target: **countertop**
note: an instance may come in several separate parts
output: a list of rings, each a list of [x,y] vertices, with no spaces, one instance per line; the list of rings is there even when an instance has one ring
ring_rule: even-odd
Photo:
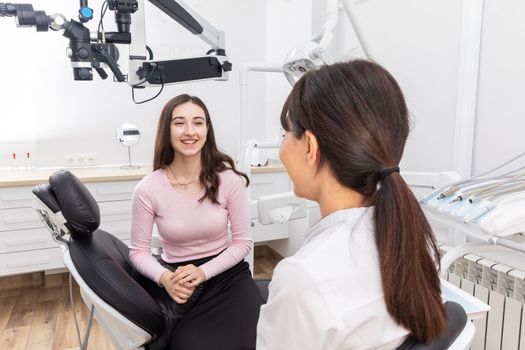
[[[144,165],[137,169],[124,169],[119,166],[94,166],[61,168],[36,168],[28,170],[22,168],[20,169],[0,168],[0,187],[32,186],[43,183],[47,183],[49,176],[54,172],[61,169],[66,169],[70,171],[78,177],[84,182],[127,181],[125,180],[140,180],[152,171],[151,165]],[[262,167],[252,167],[252,173],[281,172],[285,171],[284,166],[280,163],[273,163]]]

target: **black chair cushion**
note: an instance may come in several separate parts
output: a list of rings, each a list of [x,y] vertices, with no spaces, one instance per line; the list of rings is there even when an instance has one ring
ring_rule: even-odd
[[[102,230],[96,230],[91,236],[70,240],[70,252],[71,258],[77,270],[84,280],[98,296],[114,308],[125,317],[155,337],[159,336],[163,333],[165,326],[164,316],[157,303],[144,288],[151,289],[161,289],[155,283],[144,277],[133,268],[128,257],[128,247],[118,239]]]
[[[92,232],[98,228],[100,223],[100,216],[99,207],[89,191],[79,179],[70,172],[66,170],[59,170],[52,174],[49,179],[50,186],[55,196],[62,213],[67,222],[66,226],[71,230],[70,235],[74,238],[85,236],[89,236]]]
[[[49,184],[41,184],[33,187],[32,193],[37,197],[55,214],[60,211],[59,205],[56,199],[56,197]]]
[[[468,321],[467,316],[462,306],[457,303],[449,301],[444,304],[447,317],[447,330],[444,335],[434,340],[429,344],[422,343],[412,337],[407,338],[396,350],[441,350],[449,348],[454,342],[465,327],[465,326]]]
[[[255,280],[257,287],[258,287],[262,297],[262,298],[265,304],[266,303],[268,298],[269,292],[269,285],[271,281],[270,279],[257,279]]]

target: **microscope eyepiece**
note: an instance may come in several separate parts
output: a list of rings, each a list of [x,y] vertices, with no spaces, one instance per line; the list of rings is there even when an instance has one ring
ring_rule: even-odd
[[[31,4],[20,4],[4,3],[0,3],[0,17],[16,17],[17,26],[36,26],[36,31],[47,31],[49,26],[50,20],[44,11],[34,11],[34,10]]]
[[[117,28],[118,32],[123,33],[130,33],[131,15],[130,13],[115,12],[115,21],[117,25]]]
[[[15,6],[11,3],[0,3],[0,17],[6,17],[15,16],[16,14],[16,10]]]
[[[136,0],[113,0],[108,2],[109,9],[115,11],[115,20],[117,27],[119,33],[130,33],[131,14],[135,12],[138,8],[138,4]]]

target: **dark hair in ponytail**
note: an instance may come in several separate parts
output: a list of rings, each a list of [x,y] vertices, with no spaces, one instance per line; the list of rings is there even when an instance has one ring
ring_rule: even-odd
[[[378,64],[363,59],[323,67],[308,73],[296,83],[285,104],[281,116],[281,124],[286,131],[290,128],[296,137],[301,137],[307,129],[316,136],[320,150],[320,170],[325,164],[341,184],[364,195],[369,205],[374,205],[375,239],[379,255],[383,289],[388,312],[397,323],[405,327],[419,340],[427,342],[444,333],[446,326],[446,316],[442,303],[438,270],[440,256],[432,230],[412,192],[398,172],[384,176],[383,170],[399,166],[409,131],[409,120],[408,111],[402,92],[394,78]]]

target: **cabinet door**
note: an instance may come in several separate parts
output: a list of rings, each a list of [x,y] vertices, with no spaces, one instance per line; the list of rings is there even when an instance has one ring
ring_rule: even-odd
[[[0,209],[0,231],[22,230],[25,229],[39,228],[44,227],[34,209],[30,207],[26,208]]]
[[[133,191],[138,181],[132,180],[134,181],[121,181],[105,182],[87,183],[85,184],[88,189],[91,193],[97,202],[117,201],[124,200],[130,200],[132,196]]]
[[[62,258],[62,250],[59,246],[55,248],[43,249],[35,251],[27,251],[3,254],[0,254],[0,276],[10,275],[30,272],[41,271],[64,267],[64,264]]]
[[[50,233],[47,229],[41,228],[39,229],[35,229],[12,231],[8,231],[0,232],[0,254],[14,252],[50,248],[56,247],[59,245],[52,238]]]
[[[291,190],[290,180],[286,172],[277,172],[273,173],[258,173],[252,174],[250,189],[250,199],[254,200],[258,197],[264,195],[274,194],[276,193],[287,192]]]
[[[130,222],[131,218],[131,201],[126,201],[102,202],[98,203],[100,211],[101,219],[101,225],[110,222],[116,222],[125,221]]]
[[[252,237],[255,242],[269,241],[271,240],[287,238],[289,237],[289,223],[287,222],[278,224],[262,225],[257,219],[257,198],[264,195],[274,194],[288,192],[291,190],[290,180],[286,172],[276,172],[272,173],[258,173],[252,174],[250,193],[250,212],[252,220]]]
[[[279,239],[289,238],[290,227],[288,222],[265,225],[262,224],[258,221],[254,221],[252,229],[252,238],[254,243]]]
[[[105,222],[101,223],[100,228],[101,230],[105,231],[110,234],[122,241],[129,240],[131,232],[131,222],[128,220],[124,221],[117,221]]]
[[[34,196],[32,193],[33,186],[24,186],[21,187],[0,188],[0,209],[16,208],[31,207],[32,201]]]
[[[125,201],[103,202],[99,203],[101,216],[101,220],[100,229],[101,229],[113,235],[121,240],[129,240],[130,236],[131,220],[131,201]]]

